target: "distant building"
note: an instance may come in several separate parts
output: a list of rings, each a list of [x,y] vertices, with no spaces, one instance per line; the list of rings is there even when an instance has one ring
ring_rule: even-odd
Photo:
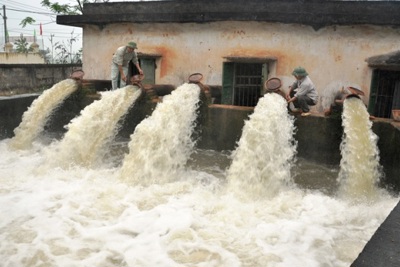
[[[83,15],[69,15],[57,16],[57,24],[83,27],[83,67],[86,79],[110,79],[110,65],[112,55],[116,49],[132,40],[137,41],[141,65],[146,75],[146,83],[178,85],[187,81],[187,77],[192,73],[199,72],[204,75],[203,84],[222,86],[222,103],[232,105],[255,106],[259,97],[263,95],[263,84],[268,78],[277,77],[282,79],[284,91],[293,80],[291,73],[294,67],[301,66],[306,68],[320,93],[336,82],[358,84],[366,95],[365,101],[371,114],[380,117],[390,117],[392,108],[400,102],[400,61],[394,56],[400,49],[400,1],[330,1],[322,0],[304,1],[282,0],[278,1],[264,0],[207,0],[201,1],[195,0],[175,1],[168,1],[93,3],[85,4]],[[386,60],[374,60],[377,56]]]
[[[36,53],[10,53],[0,52],[0,64],[46,64],[45,59],[38,54]]]
[[[22,53],[16,52],[15,42],[21,38],[21,36],[17,37],[9,36],[9,42],[5,44],[3,43],[4,52],[0,52],[0,64],[45,64],[46,62],[45,58],[39,54],[40,49],[40,45],[36,41],[34,36],[23,36],[26,40],[27,44],[27,48],[32,48],[32,51],[27,53]]]

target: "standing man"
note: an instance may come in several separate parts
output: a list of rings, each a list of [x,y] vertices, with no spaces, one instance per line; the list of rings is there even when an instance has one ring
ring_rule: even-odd
[[[137,49],[137,44],[134,42],[129,42],[126,46],[122,46],[117,49],[112,58],[111,74],[112,90],[118,89],[118,77],[120,74],[120,86],[121,88],[126,86],[129,64],[131,60],[138,70],[140,74],[144,74],[139,64],[137,55],[135,49]]]
[[[286,96],[287,102],[290,104],[292,101],[297,111],[301,112],[301,116],[310,116],[310,106],[316,105],[318,101],[318,94],[313,83],[309,77],[307,72],[303,67],[298,67],[293,70],[292,75],[295,76],[296,80],[289,88],[289,91]]]

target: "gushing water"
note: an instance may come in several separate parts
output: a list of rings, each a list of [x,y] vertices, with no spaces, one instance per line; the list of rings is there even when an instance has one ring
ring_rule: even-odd
[[[80,116],[72,120],[66,127],[68,131],[60,142],[50,147],[48,155],[48,163],[56,166],[67,167],[70,165],[80,165],[89,167],[100,163],[106,152],[107,145],[113,140],[119,129],[118,124],[122,118],[134,104],[137,99],[141,94],[141,90],[135,86],[129,85],[118,90],[102,92],[101,99],[94,102],[83,110]]]
[[[270,197],[276,195],[285,187],[292,183],[290,172],[296,150],[296,143],[293,136],[295,130],[293,117],[289,116],[287,112],[287,102],[278,94],[273,93],[266,95],[260,99],[253,113],[245,124],[237,148],[233,154],[233,161],[227,172],[227,178],[236,192],[242,192],[257,198],[264,196]]]
[[[375,198],[377,194],[377,184],[380,178],[379,151],[377,145],[378,137],[371,131],[372,123],[369,119],[369,115],[365,106],[361,100],[352,96],[344,101],[344,108],[342,116],[342,123],[344,130],[344,134],[340,148],[342,157],[340,165],[339,180],[341,187],[339,193],[352,198],[360,200]]]
[[[215,151],[196,151],[196,167],[184,164],[194,145],[190,137],[194,121],[199,89],[196,85],[183,85],[158,105],[152,116],[143,121],[131,137],[129,154],[124,158],[124,179],[115,167],[109,168],[105,165],[89,167],[78,165],[73,168],[50,167],[41,172],[34,171],[47,159],[46,147],[40,143],[37,150],[12,150],[7,144],[10,139],[0,140],[0,257],[2,266],[19,266],[24,267],[47,266],[67,267],[71,266],[168,267],[291,267],[296,266],[319,267],[349,267],[365,244],[399,199],[383,194],[376,201],[355,203],[345,198],[338,198],[326,195],[316,187],[311,190],[285,186],[290,177],[285,171],[277,176],[279,186],[274,197],[260,198],[253,201],[246,201],[229,191],[231,179],[246,179],[249,167],[269,166],[272,175],[280,171],[280,166],[290,167],[295,145],[290,146],[293,131],[292,118],[287,116],[286,105],[271,95],[262,100],[251,118],[245,125],[246,137],[239,146],[233,161],[246,160],[246,164],[235,167],[235,174],[245,176],[225,177],[224,167],[231,161],[226,154]],[[255,178],[251,179],[268,193],[267,181]],[[253,161],[261,161],[260,166],[245,159],[241,151],[244,147]],[[260,150],[254,145],[255,141],[268,142]],[[257,156],[250,152],[251,147],[264,155]],[[281,151],[270,142],[279,142]],[[79,124],[75,120],[70,126],[70,130]],[[322,172],[317,172],[321,181],[325,178]],[[250,189],[245,183],[241,191]],[[178,173],[179,169],[181,179],[176,179]],[[272,126],[280,130],[271,131]],[[250,133],[248,127],[257,133]],[[82,128],[88,125],[79,123]],[[273,165],[268,162],[277,160]]]
[[[22,121],[18,127],[14,131],[15,136],[9,142],[10,147],[17,149],[31,149],[32,143],[43,130],[44,126],[54,110],[70,95],[77,90],[78,86],[76,81],[72,79],[66,79],[56,84],[51,88],[46,90],[36,99],[33,102],[27,111],[23,114]]]
[[[129,154],[126,155],[121,168],[121,178],[126,181],[143,184],[163,183],[175,179],[177,174],[185,165],[189,157],[193,150],[195,143],[191,138],[194,127],[194,123],[197,116],[196,112],[198,104],[200,89],[198,85],[192,84],[183,84],[171,93],[163,98],[163,102],[158,104],[151,116],[144,120],[136,127],[135,131],[131,136],[131,140],[129,144]]]

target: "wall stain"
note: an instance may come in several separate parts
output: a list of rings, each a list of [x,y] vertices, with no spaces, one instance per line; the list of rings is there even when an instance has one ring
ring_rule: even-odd
[[[170,49],[170,48],[165,46],[155,47],[150,50],[152,50],[157,54],[161,55],[161,59],[160,74],[160,78],[162,78],[170,73],[173,68],[173,65],[178,59],[174,49]]]

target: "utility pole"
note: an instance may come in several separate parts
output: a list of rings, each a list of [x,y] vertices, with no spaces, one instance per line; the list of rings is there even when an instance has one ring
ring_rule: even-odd
[[[9,38],[7,30],[7,22],[6,11],[6,7],[7,6],[3,5],[3,12],[4,28],[5,40],[5,44],[7,44],[9,40]]]

